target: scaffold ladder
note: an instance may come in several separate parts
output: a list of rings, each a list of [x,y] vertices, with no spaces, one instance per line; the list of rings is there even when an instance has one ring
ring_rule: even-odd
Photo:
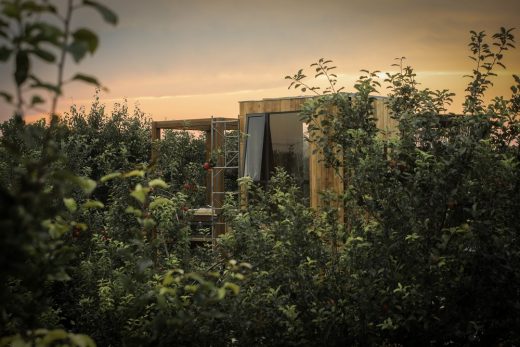
[[[211,117],[211,157],[214,161],[211,173],[211,199],[210,203],[212,215],[212,221],[211,232],[213,243],[219,235],[225,231],[226,226],[222,215],[223,207],[226,198],[226,194],[238,194],[238,190],[226,190],[226,173],[235,180],[238,178],[240,151],[240,142],[239,119],[235,119]]]

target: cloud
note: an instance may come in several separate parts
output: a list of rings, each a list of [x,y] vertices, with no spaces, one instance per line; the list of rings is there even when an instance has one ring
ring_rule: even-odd
[[[472,71],[472,62],[467,58],[469,30],[486,30],[490,35],[501,26],[511,27],[519,24],[520,0],[496,0],[492,2],[481,0],[371,0],[325,0],[321,1],[301,0],[223,0],[217,1],[195,0],[155,0],[151,2],[120,0],[111,0],[106,3],[119,14],[120,24],[114,28],[105,24],[95,11],[86,11],[76,18],[75,24],[94,28],[100,34],[100,48],[94,57],[85,59],[79,66],[68,61],[67,76],[79,71],[97,76],[110,90],[106,100],[121,100],[125,97],[142,100],[142,106],[162,115],[175,116],[176,108],[190,114],[207,113],[213,105],[216,111],[231,112],[235,108],[236,97],[258,98],[268,95],[274,97],[291,95],[283,77],[305,67],[321,57],[333,59],[341,75],[340,82],[349,88],[363,69],[384,71],[390,69],[395,57],[407,56],[406,63],[415,67],[424,83],[462,90],[465,82],[460,76]],[[72,101],[89,100],[94,93],[93,87],[78,83],[67,85],[62,103],[69,105]],[[520,50],[509,52],[505,59],[509,73],[520,73]],[[37,73],[51,78],[55,72],[47,66],[37,66]],[[5,106],[0,103],[2,113],[7,114]],[[11,85],[0,83],[5,90]],[[225,101],[233,105],[223,107]]]

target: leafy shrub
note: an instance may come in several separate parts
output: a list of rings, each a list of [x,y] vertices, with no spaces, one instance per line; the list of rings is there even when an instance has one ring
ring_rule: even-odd
[[[370,96],[379,86],[376,73],[366,73],[355,86],[357,93],[353,95],[334,92],[318,97],[307,105],[302,115],[310,125],[311,139],[324,149],[325,160],[342,175],[345,191],[333,198],[344,206],[346,232],[341,249],[340,268],[347,274],[342,284],[349,289],[339,297],[353,304],[346,311],[355,314],[348,319],[350,334],[356,343],[369,344],[399,343],[404,345],[431,344],[515,344],[518,340],[518,304],[520,300],[517,269],[520,259],[517,238],[520,222],[515,212],[519,206],[519,142],[518,87],[513,85],[511,99],[496,98],[486,108],[482,100],[493,73],[494,64],[501,61],[503,51],[512,45],[511,30],[504,30],[493,36],[498,51],[493,53],[480,34],[473,33],[471,51],[480,51],[476,45],[486,50],[486,56],[476,56],[477,66],[469,84],[465,115],[440,115],[452,95],[446,91],[419,90],[412,67],[407,67],[387,78],[391,92],[387,101],[394,117],[399,121],[398,137],[388,139],[380,135],[375,126]],[[320,60],[317,64],[318,74],[330,73],[329,61]],[[291,78],[301,86],[305,76],[300,72]],[[513,76],[517,85],[520,78]]]

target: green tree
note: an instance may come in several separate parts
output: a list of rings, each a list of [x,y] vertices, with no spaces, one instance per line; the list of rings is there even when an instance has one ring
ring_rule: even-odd
[[[88,53],[92,54],[97,50],[99,42],[98,36],[91,30],[87,28],[80,28],[73,30],[71,26],[73,14],[80,8],[89,7],[97,10],[106,22],[116,25],[117,21],[117,15],[103,4],[89,0],[67,0],[65,7],[43,0],[2,0],[0,15],[0,62],[7,62],[12,59],[14,69],[15,95],[2,91],[0,95],[9,103],[15,105],[18,116],[23,116],[25,108],[39,108],[45,101],[41,95],[33,92],[28,100],[26,92],[41,89],[51,92],[52,98],[50,112],[51,116],[56,113],[58,98],[62,95],[65,84],[75,80],[101,86],[95,77],[79,73],[69,78],[63,75],[66,61],[69,56],[78,64]],[[34,72],[32,68],[35,59],[57,66],[57,74],[55,82],[42,81]]]
[[[356,94],[335,93],[333,78],[328,93],[309,102],[301,116],[310,126],[311,138],[324,150],[325,162],[343,172],[345,191],[335,198],[344,204],[346,233],[343,242],[340,268],[346,275],[342,297],[357,304],[350,306],[351,336],[360,344],[398,343],[405,345],[432,344],[518,344],[520,296],[518,290],[520,251],[517,240],[520,223],[516,212],[519,207],[519,143],[518,76],[514,76],[511,98],[498,97],[486,106],[483,101],[497,65],[503,67],[503,51],[514,47],[512,30],[502,29],[493,38],[493,45],[484,42],[485,34],[472,32],[470,48],[476,64],[464,106],[466,115],[442,115],[453,94],[446,90],[434,91],[419,89],[413,69],[399,64],[400,72],[387,75],[390,92],[387,102],[400,127],[397,136],[386,139],[376,128],[371,105],[372,95],[379,87],[376,74],[366,72],[355,86]],[[291,77],[294,87],[316,90],[305,83],[305,75],[301,71]],[[318,74],[329,74],[329,62],[322,59],[315,66]]]

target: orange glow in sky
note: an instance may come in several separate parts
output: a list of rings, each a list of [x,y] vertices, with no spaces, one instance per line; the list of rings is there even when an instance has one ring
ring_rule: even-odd
[[[110,109],[113,104],[127,100],[129,106],[139,105],[140,109],[157,120],[218,116],[232,117],[238,115],[238,101],[299,95],[297,91],[287,89],[288,84],[284,77],[304,67],[311,74],[310,64],[322,57],[333,60],[337,66],[338,84],[350,92],[361,69],[386,71],[393,70],[394,57],[406,56],[405,63],[413,66],[423,87],[433,89],[449,89],[457,94],[451,111],[460,112],[467,80],[461,76],[471,73],[473,66],[468,56],[469,30],[486,31],[489,37],[501,27],[519,27],[513,33],[520,38],[520,0],[438,0],[434,1],[418,0],[320,0],[222,0],[218,1],[190,0],[157,0],[152,2],[121,0],[106,0],[106,4],[119,14],[119,24],[115,27],[104,24],[97,14],[88,10],[73,20],[76,25],[93,28],[100,36],[100,46],[96,54],[77,65],[68,60],[66,75],[80,72],[96,76],[110,91],[101,93],[101,101]],[[520,48],[506,53],[504,62],[508,69],[499,72],[489,96],[501,95],[508,96],[513,74],[520,75]],[[60,102],[60,111],[65,112],[72,104],[89,108],[96,90],[88,85],[73,82],[65,88],[65,93]],[[12,66],[1,66],[0,90],[12,90]],[[36,74],[54,80],[54,66],[36,65]],[[0,100],[0,120],[6,120],[11,114],[13,109]],[[43,117],[42,113],[28,112],[28,120]],[[386,91],[383,87],[380,94],[385,95]]]

